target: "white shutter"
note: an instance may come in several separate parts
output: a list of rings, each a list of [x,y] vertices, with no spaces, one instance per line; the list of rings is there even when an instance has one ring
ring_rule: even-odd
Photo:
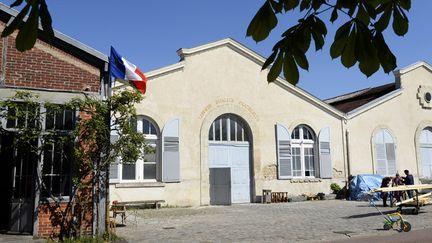
[[[319,134],[319,150],[320,172],[320,177],[323,178],[332,178],[332,162],[331,158],[330,141],[330,127],[326,127],[322,129],[321,130]]]
[[[287,128],[280,124],[276,124],[276,135],[277,159],[278,179],[287,179],[292,177],[293,176],[292,172],[292,168],[291,145],[291,137],[289,132]]]
[[[396,166],[395,151],[395,147],[394,143],[387,143],[385,144],[386,150],[386,154],[388,170],[388,174],[391,175],[395,175],[397,171],[396,170]]]
[[[380,143],[376,143],[375,145],[375,149],[377,165],[377,173],[381,175],[389,175],[387,172],[387,165],[386,167],[387,162],[384,144]]]
[[[162,135],[162,180],[165,182],[180,182],[180,159],[179,150],[180,144],[179,135],[180,119],[173,119],[166,124],[163,130]]]

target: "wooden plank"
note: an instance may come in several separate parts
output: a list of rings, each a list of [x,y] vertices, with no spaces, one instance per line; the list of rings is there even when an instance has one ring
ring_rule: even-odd
[[[370,191],[371,193],[378,192],[385,192],[402,191],[415,190],[428,189],[432,189],[432,184],[424,184],[420,185],[406,185],[393,187],[389,187],[377,188]]]
[[[407,203],[416,201],[418,199],[415,197],[408,199],[397,203],[394,205],[398,206],[402,204],[406,204]],[[421,201],[421,199],[428,197],[432,195],[432,192],[431,192],[418,196],[419,201]]]

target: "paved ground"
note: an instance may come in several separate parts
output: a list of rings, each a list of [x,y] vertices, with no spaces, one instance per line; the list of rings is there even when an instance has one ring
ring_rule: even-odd
[[[382,229],[383,217],[374,207],[370,207],[367,202],[358,202],[334,200],[314,201],[274,204],[252,204],[229,206],[214,206],[187,208],[164,208],[157,210],[153,209],[129,211],[127,226],[117,226],[117,234],[130,242],[271,242],[311,242],[326,241],[330,242],[339,241],[361,242],[368,237],[373,241],[367,240],[365,242],[379,242],[372,237],[389,236],[396,235],[409,237],[408,233],[400,233],[396,231],[386,231]],[[432,228],[432,205],[421,208],[419,215],[410,215],[408,209],[404,216],[412,225],[414,236],[416,231],[427,234]],[[7,242],[45,242],[42,240],[36,241],[30,236],[24,236],[4,235],[0,234],[0,243]],[[394,212],[394,208],[378,208],[386,213]]]
[[[215,206],[187,208],[165,208],[157,210],[140,210],[130,213],[125,227],[117,226],[117,234],[130,242],[295,242],[304,241],[309,242],[342,240],[359,237],[398,234],[403,234],[396,231],[386,231],[382,230],[383,222],[383,217],[374,207],[370,207],[367,202],[358,202],[334,200],[327,201],[313,201],[276,204],[253,204],[229,206]],[[411,215],[406,212],[405,219],[412,224],[413,230],[424,229],[432,229],[432,205],[421,208],[419,215]],[[378,207],[388,213],[393,212],[395,208],[386,208]]]

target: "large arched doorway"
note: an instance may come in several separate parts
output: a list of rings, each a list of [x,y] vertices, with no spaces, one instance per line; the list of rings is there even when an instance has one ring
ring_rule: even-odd
[[[243,119],[233,114],[225,114],[216,118],[212,124],[209,131],[209,169],[210,173],[209,177],[210,189],[210,204],[215,205],[227,205],[237,203],[249,203],[251,200],[251,168],[254,168],[251,165],[251,136],[249,127]]]

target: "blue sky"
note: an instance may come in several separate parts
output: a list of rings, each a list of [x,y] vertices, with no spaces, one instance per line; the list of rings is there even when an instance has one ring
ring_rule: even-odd
[[[47,0],[53,19],[53,25],[59,31],[99,51],[108,55],[111,44],[127,59],[138,66],[144,72],[163,67],[178,62],[179,58],[175,52],[180,48],[188,48],[229,37],[236,40],[265,57],[269,55],[274,44],[279,38],[283,30],[297,21],[298,15],[290,12],[279,21],[279,27],[273,31],[268,39],[257,44],[250,38],[245,37],[248,24],[264,1],[260,0],[185,0],[181,1],[105,0],[79,0],[69,1]],[[308,54],[310,65],[309,71],[301,71],[299,86],[310,93],[322,99],[365,88],[393,82],[394,78],[393,74],[385,74],[381,69],[371,77],[367,78],[355,67],[348,69],[342,66],[339,59],[332,60],[329,54],[330,45],[333,39],[336,25],[330,26],[324,49],[316,53],[313,46]],[[388,44],[398,59],[398,68],[402,68],[420,60],[432,63],[432,31],[430,27],[430,11],[432,7],[432,1],[414,1],[408,16],[410,21],[409,32],[403,37],[396,37],[391,30],[387,30],[386,35]],[[8,5],[14,1],[2,1]]]

